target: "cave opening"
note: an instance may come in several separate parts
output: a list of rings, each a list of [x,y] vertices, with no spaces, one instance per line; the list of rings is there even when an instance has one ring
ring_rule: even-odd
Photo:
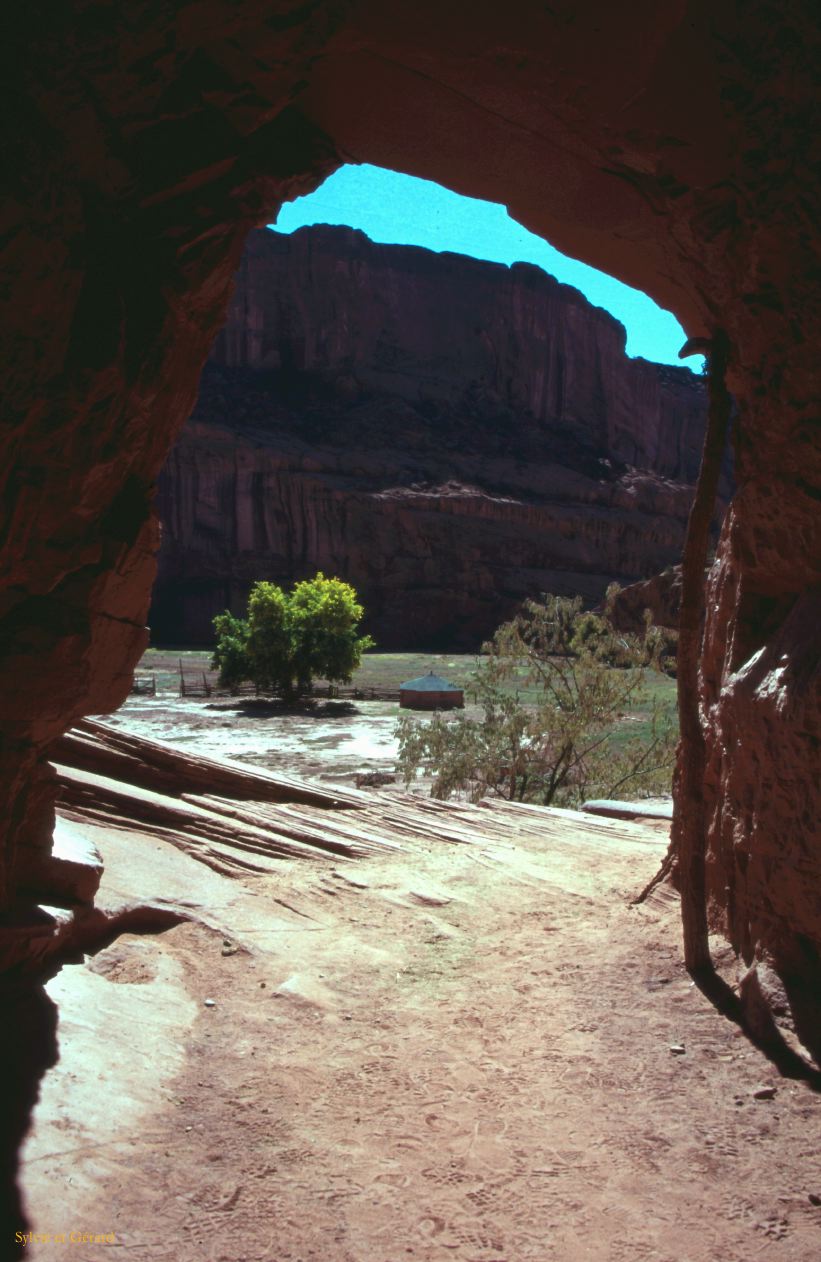
[[[638,4],[627,13],[599,5],[471,7],[469,22],[459,6],[315,5],[272,18],[255,3],[214,0],[209,28],[171,4],[144,30],[99,6],[68,40],[42,38],[37,8],[18,15],[22,37],[3,123],[11,139],[9,220],[3,243],[10,281],[3,294],[14,359],[7,375],[12,458],[6,464],[2,686],[3,902],[8,908],[51,852],[55,792],[48,752],[64,730],[86,714],[110,711],[124,698],[141,652],[157,542],[152,489],[170,445],[191,412],[201,368],[222,325],[247,233],[348,160],[416,174],[473,196],[508,203],[516,218],[567,253],[609,270],[676,312],[691,337],[725,329],[734,349],[727,382],[739,402],[738,481],[710,579],[699,682],[707,757],[703,782],[712,924],[761,972],[761,1003],[782,1003],[773,975],[784,964],[794,985],[818,986],[820,869],[817,758],[818,447],[812,386],[817,369],[812,205],[818,193],[806,164],[813,87],[812,38],[818,26],[807,5],[748,4],[740,17],[731,6]],[[4,963],[39,966],[49,942],[16,919],[3,941]]]
[[[644,582],[680,560],[688,486],[695,482],[706,403],[702,383],[677,356],[685,334],[675,318],[644,294],[559,252],[511,218],[504,206],[466,197],[431,181],[365,164],[341,166],[313,192],[283,205],[272,233],[251,234],[228,313],[200,382],[191,437],[185,429],[158,482],[163,537],[150,620],[153,646],[207,646],[213,617],[226,606],[241,614],[251,583],[259,577],[286,584],[330,567],[363,593],[371,633],[385,650],[474,651],[523,600],[549,590],[596,605],[611,582]],[[395,517],[379,520],[376,503],[412,514],[460,511],[468,556],[474,514],[484,505],[490,534],[480,566],[459,556],[450,530],[434,541],[397,536],[395,559],[379,541],[404,530]],[[604,521],[621,495],[638,514],[618,539]],[[389,589],[383,576],[433,547],[439,556],[436,576],[421,555]],[[342,508],[333,477],[349,478],[349,506]],[[362,556],[356,532],[371,539],[374,557]],[[313,479],[300,466],[294,440],[315,470]],[[500,497],[521,520],[504,525]],[[446,610],[448,591],[463,593],[452,612]],[[330,469],[321,468],[326,447],[336,452]],[[727,503],[731,481],[725,470],[721,506]],[[582,503],[571,489],[575,480],[585,486]],[[463,594],[473,586],[482,594],[469,602]]]
[[[201,367],[220,328],[247,233],[348,162],[408,173],[477,199],[508,204],[514,219],[565,253],[620,277],[676,314],[691,337],[724,327],[735,350],[728,383],[739,403],[738,490],[719,545],[702,673],[716,798],[712,819],[717,907],[733,884],[719,875],[730,857],[722,836],[741,809],[721,733],[733,708],[721,689],[742,571],[745,590],[804,592],[812,583],[814,454],[809,396],[799,385],[811,339],[794,314],[805,307],[812,269],[801,264],[809,229],[784,191],[806,136],[806,58],[797,15],[772,16],[756,9],[741,27],[730,15],[697,8],[605,14],[594,4],[563,19],[522,4],[504,15],[472,14],[467,25],[425,3],[397,20],[365,3],[344,19],[310,21],[297,48],[276,24],[261,24],[250,0],[236,13],[232,52],[206,51],[192,27],[180,31],[180,57],[161,64],[162,22],[145,37],[137,95],[123,101],[101,69],[82,88],[112,113],[109,132],[40,91],[40,75],[52,75],[55,50],[22,40],[19,67],[34,67],[8,120],[21,153],[14,175],[20,231],[9,237],[17,366],[9,379],[14,416],[22,420],[10,490],[8,594],[9,653],[3,677],[9,830],[4,890],[10,894],[11,854],[48,848],[48,788],[37,769],[51,740],[83,713],[107,711],[122,697],[145,642],[144,625],[157,541],[152,488],[170,444],[192,409]],[[752,939],[774,943],[791,936],[789,897],[775,916],[760,889],[731,920],[750,918]],[[99,20],[100,66],[116,63],[124,34],[116,20]],[[128,484],[129,539],[109,530],[111,510]],[[781,167],[769,184],[758,177],[761,156],[777,135]],[[26,92],[33,93],[50,146],[32,145]],[[284,95],[273,100],[265,66],[277,66]],[[784,706],[792,738],[811,727]],[[782,835],[804,836],[799,820],[772,827]],[[759,820],[781,817],[774,800],[760,803]],[[57,163],[56,153],[86,155],[75,166]],[[691,100],[692,67],[702,75],[697,100]],[[62,437],[62,468],[55,473],[55,437]],[[238,73],[246,88],[219,95]],[[761,529],[778,503],[778,529]],[[80,57],[86,30],[69,58]]]
[[[442,185],[425,179],[363,163],[342,165],[312,192],[285,203],[271,229],[289,235],[301,227],[322,224],[345,226],[364,232],[369,239],[380,244],[413,245],[439,253],[448,252],[506,265],[529,262],[562,283],[580,291],[590,303],[607,311],[626,328],[626,354],[680,367],[679,352],[687,337],[675,315],[663,309],[647,295],[604,272],[557,251],[547,240],[516,223],[504,205],[462,195]],[[694,356],[682,365],[695,373],[703,370],[703,356]]]

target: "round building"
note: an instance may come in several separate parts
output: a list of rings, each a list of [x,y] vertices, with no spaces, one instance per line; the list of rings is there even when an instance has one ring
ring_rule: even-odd
[[[405,708],[434,710],[460,708],[464,708],[464,697],[463,690],[431,672],[427,675],[416,678],[400,685],[400,707]]]

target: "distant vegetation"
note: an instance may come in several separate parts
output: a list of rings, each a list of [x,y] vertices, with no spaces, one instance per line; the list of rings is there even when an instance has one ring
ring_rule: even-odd
[[[370,637],[357,634],[364,612],[353,587],[337,578],[327,578],[320,572],[312,579],[296,583],[290,593],[270,582],[256,582],[249,595],[247,617],[243,620],[226,611],[214,619],[217,641],[210,666],[219,671],[219,684],[231,688],[250,681],[263,691],[278,692],[287,702],[309,694],[313,679],[319,677],[335,683],[348,683],[360,664],[362,652],[374,645]]]
[[[475,800],[490,794],[513,800],[572,806],[590,797],[669,793],[677,731],[671,707],[654,683],[665,641],[648,623],[643,637],[616,633],[606,618],[583,612],[581,599],[548,597],[542,602],[528,601],[521,615],[501,627],[488,644],[468,686],[482,714],[436,717],[424,724],[406,715],[399,720],[399,769],[409,785],[420,769],[434,777],[431,795],[442,799],[460,792]]]

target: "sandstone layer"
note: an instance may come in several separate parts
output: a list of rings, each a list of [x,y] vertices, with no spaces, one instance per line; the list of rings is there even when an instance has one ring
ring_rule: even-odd
[[[118,704],[143,646],[156,542],[152,488],[171,444],[192,410],[199,373],[227,310],[230,287],[248,230],[272,220],[281,201],[311,188],[343,161],[367,161],[440,181],[461,192],[507,203],[515,217],[563,250],[635,284],[675,311],[692,337],[723,329],[731,346],[729,384],[740,408],[735,440],[737,490],[725,520],[709,591],[701,685],[709,770],[705,787],[714,918],[750,962],[771,958],[795,987],[821,983],[821,803],[817,770],[819,687],[811,593],[819,586],[818,274],[815,247],[819,182],[808,156],[817,133],[818,13],[806,0],[781,4],[636,3],[628,9],[587,0],[541,5],[519,0],[500,6],[343,0],[303,6],[248,0],[171,1],[148,9],[71,5],[17,9],[3,45],[6,198],[3,213],[5,364],[2,575],[2,898],[15,891],[15,852],[49,849],[54,789],[44,765],[48,744],[80,716]]]
[[[528,265],[508,267],[409,247],[376,245],[348,228],[315,227],[287,236],[264,230],[250,235],[225,328],[217,339],[194,412],[158,481],[162,542],[150,625],[159,643],[212,643],[212,617],[226,607],[242,612],[251,582],[263,578],[288,583],[322,569],[352,581],[364,601],[368,630],[385,649],[475,649],[526,598],[547,591],[599,600],[609,582],[643,579],[679,558],[704,429],[705,387],[691,372],[626,358],[623,327],[576,291]]]

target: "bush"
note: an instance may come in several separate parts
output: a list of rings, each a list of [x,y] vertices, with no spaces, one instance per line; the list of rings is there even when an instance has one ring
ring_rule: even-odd
[[[640,638],[617,635],[605,620],[582,612],[581,601],[547,596],[543,602],[528,602],[520,616],[501,627],[482,649],[487,660],[478,667],[469,686],[482,712],[480,718],[438,716],[426,724],[405,716],[399,720],[399,769],[409,785],[421,768],[434,777],[431,795],[442,799],[461,792],[475,800],[489,794],[509,799],[572,806],[591,796],[609,797],[628,790],[633,794],[669,792],[676,736],[673,716],[645,690],[647,648]],[[630,711],[642,707],[643,718],[634,735],[625,721]]]

